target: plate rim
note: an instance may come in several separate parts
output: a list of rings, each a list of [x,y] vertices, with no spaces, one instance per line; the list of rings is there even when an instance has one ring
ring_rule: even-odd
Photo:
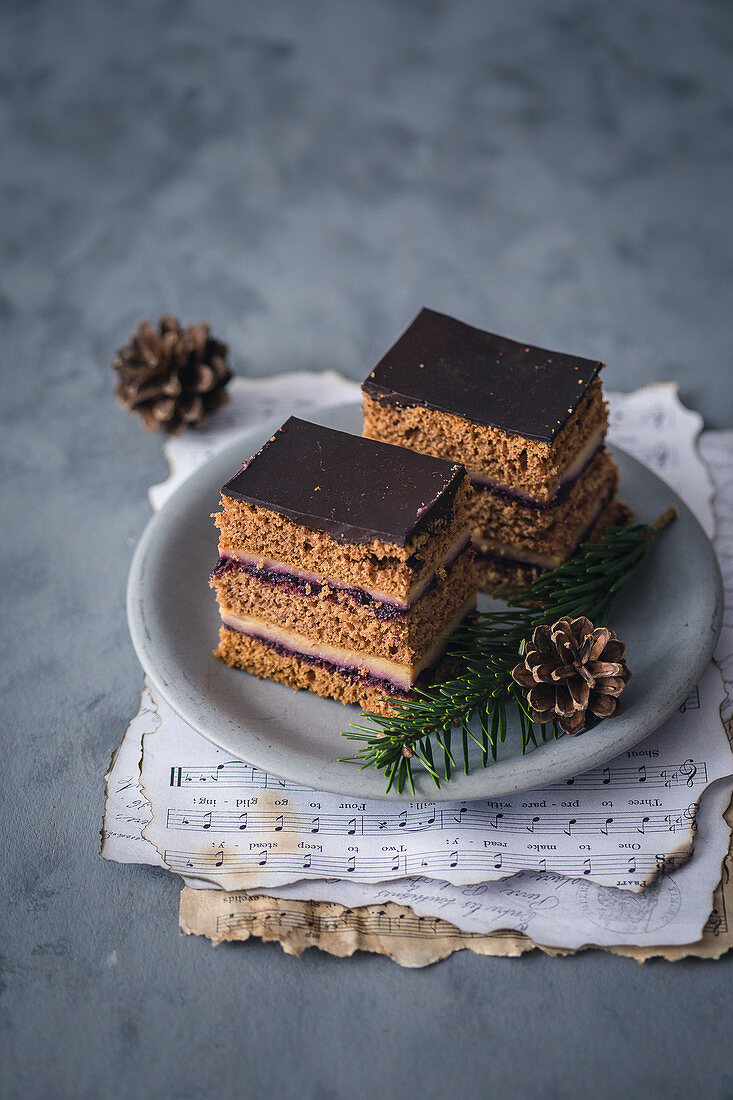
[[[179,717],[215,746],[271,775],[315,789],[352,797],[401,801],[462,801],[499,797],[556,783],[599,766],[644,740],[676,711],[699,681],[710,662],[722,623],[723,587],[720,565],[711,542],[695,515],[677,493],[653,471],[612,442],[612,450],[656,480],[670,496],[675,506],[693,522],[703,540],[713,575],[711,590],[712,620],[708,645],[701,648],[687,675],[671,695],[662,717],[639,736],[630,733],[609,750],[609,740],[593,740],[565,737],[541,744],[544,765],[554,774],[525,783],[496,783],[491,780],[516,766],[517,756],[484,767],[477,766],[467,775],[457,769],[452,780],[437,788],[418,790],[414,796],[409,792],[374,793],[359,785],[359,778],[364,776],[356,764],[343,771],[344,782],[318,774],[317,785],[303,781],[296,755],[292,771],[264,758],[255,744],[253,757],[243,758],[240,750],[233,750],[230,743],[208,729],[161,673],[150,650],[151,638],[141,594],[149,564],[149,552],[181,497],[190,495],[192,483],[205,482],[207,470],[238,449],[252,449],[249,440],[264,439],[280,426],[283,418],[277,417],[247,429],[192,472],[149,519],[135,549],[129,569],[126,596],[128,626],[135,653],[155,690]],[[309,410],[307,415],[321,420],[359,409],[359,401],[340,403]],[[566,759],[570,741],[580,746],[581,766]],[[461,787],[482,786],[477,780],[486,777],[486,791],[461,792]],[[532,772],[533,751],[520,758],[527,772]],[[559,760],[548,760],[548,750],[560,747]],[[378,775],[380,785],[384,774],[371,770],[370,776]],[[313,769],[321,765],[311,755]],[[354,785],[348,783],[348,775],[354,776]]]

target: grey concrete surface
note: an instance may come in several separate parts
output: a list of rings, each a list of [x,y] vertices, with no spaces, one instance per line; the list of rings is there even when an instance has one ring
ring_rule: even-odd
[[[178,886],[166,873],[103,864],[98,857],[103,772],[136,705],[142,679],[126,632],[123,588],[132,551],[148,517],[146,488],[165,474],[159,439],[144,434],[110,399],[110,354],[140,317],[170,308],[188,319],[208,318],[231,345],[237,371],[257,375],[294,367],[332,367],[359,378],[423,303],[512,335],[607,360],[609,386],[625,390],[652,378],[679,378],[684,399],[716,427],[731,425],[731,197],[733,7],[704,0],[519,3],[364,0],[252,3],[5,0],[0,9],[0,346],[2,369],[0,613],[5,638],[1,671],[2,892],[0,1006],[0,1091],[4,1097],[502,1097],[733,1096],[731,961],[645,966],[595,953],[557,962],[538,955],[517,961],[457,956],[424,972],[407,972],[373,956],[340,961],[311,952],[298,962],[263,944],[214,948],[176,933]]]

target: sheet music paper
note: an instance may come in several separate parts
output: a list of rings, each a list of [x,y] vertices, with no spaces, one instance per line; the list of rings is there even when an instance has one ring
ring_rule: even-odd
[[[529,934],[504,928],[489,933],[463,932],[443,916],[419,916],[412,908],[386,902],[349,907],[332,901],[316,901],[184,887],[181,894],[179,926],[182,933],[206,936],[215,944],[224,941],[243,941],[253,937],[278,941],[287,953],[299,955],[310,946],[344,958],[359,949],[386,955],[404,967],[424,967],[464,948],[481,955],[516,957],[537,947],[550,955],[567,954],[585,948],[598,949],[595,935],[575,949],[534,941]],[[733,927],[729,918],[733,908],[733,846],[723,867],[722,880],[715,892],[712,911],[698,940],[676,944],[651,942],[639,947],[629,943],[607,943],[601,949],[642,961],[656,957],[675,960],[685,957],[716,959],[733,947]],[[692,883],[683,881],[696,868],[694,860],[674,876],[682,897],[689,899],[696,891]],[[556,937],[567,896],[557,893],[547,904],[561,898],[561,904],[553,909],[556,929],[546,928],[547,935]],[[651,940],[662,940],[671,927],[683,935],[678,915],[668,925],[654,930]],[[653,910],[637,913],[636,925],[654,923]],[[613,908],[607,903],[614,890],[604,890],[606,924]],[[531,911],[530,901],[544,904],[545,899],[531,899],[531,891],[526,892],[527,909]],[[733,804],[725,815],[729,824],[733,821]],[[626,938],[639,939],[637,929]],[[698,925],[694,919],[690,926],[693,931]]]
[[[660,872],[680,866],[691,853],[697,803],[706,786],[731,772],[732,757],[718,713],[723,688],[718,670],[711,667],[682,711],[641,745],[603,767],[542,790],[487,801],[402,803],[357,799],[313,791],[279,779],[237,761],[190,729],[163,701],[158,703],[159,728],[145,737],[141,783],[156,812],[144,831],[171,869],[187,877],[200,877],[228,889],[262,889],[306,879],[343,879],[353,882],[376,883],[415,875],[459,885],[487,882],[523,871],[569,876],[637,892]]]
[[[688,753],[615,761],[616,773],[596,776],[597,786],[591,788],[592,776],[567,799],[546,791],[520,801],[546,805],[494,807],[475,804],[457,805],[446,832],[446,805],[407,807],[399,821],[385,820],[383,805],[366,803],[359,813],[351,808],[327,806],[325,800],[337,797],[293,789],[256,774],[234,776],[247,781],[216,796],[216,805],[191,800],[211,796],[191,791],[193,768],[218,770],[218,777],[226,772],[225,760],[200,755],[186,759],[180,754],[186,739],[176,735],[177,759],[163,751],[167,720],[179,722],[173,714],[162,717],[158,752],[152,749],[158,735],[146,738],[146,789],[155,806],[155,817],[147,832],[166,855],[166,864],[189,878],[199,875],[227,886],[269,884],[310,874],[345,877],[344,890],[364,889],[357,881],[401,875],[394,890],[414,889],[412,900],[419,906],[418,892],[427,872],[440,878],[441,902],[446,903],[446,891],[461,889],[444,882],[449,877],[462,885],[481,877],[488,892],[502,885],[489,882],[490,877],[518,871],[523,878],[533,875],[547,886],[558,873],[571,874],[587,891],[593,883],[622,883],[613,891],[600,891],[628,897],[661,866],[669,870],[689,853],[694,805],[705,785],[731,768],[723,736],[701,752],[701,731],[711,734],[716,703],[722,695],[710,671],[699,689],[688,701],[683,715],[675,716],[680,744]],[[690,483],[708,488],[704,471],[691,477],[685,466],[698,464],[691,442],[697,422],[689,423],[687,441],[676,435],[673,453],[650,446],[653,435],[685,424],[685,416],[674,414],[669,407],[677,405],[672,387],[651,387],[625,400],[623,446],[633,452],[633,419],[639,420],[638,445],[646,447],[648,464],[659,463],[663,476],[688,496]],[[127,838],[132,829],[118,827],[118,817],[131,816],[125,793],[138,805],[133,808],[141,820],[140,793],[121,772],[122,751],[111,772],[104,852],[107,858],[140,861],[145,840]],[[719,829],[717,865],[709,885],[697,881],[698,926],[702,928],[724,849],[724,830]],[[617,806],[633,801],[631,771],[634,767],[637,790],[652,791],[654,782],[660,785],[656,794],[643,794],[650,804]],[[316,896],[316,883],[312,881],[284,888],[301,896]],[[219,753],[189,729],[203,754]],[[615,807],[601,806],[602,798],[614,784]],[[698,514],[708,528],[711,522],[703,503],[697,502]],[[694,720],[694,752],[690,755],[691,734],[684,732]],[[240,849],[244,832],[255,848]],[[215,781],[199,777],[198,782],[212,790]],[[430,820],[435,809],[444,815],[442,823]],[[337,883],[320,886],[332,897]],[[578,806],[557,806],[558,801],[578,801]],[[689,866],[703,869],[697,854]],[[627,850],[617,846],[628,843],[641,846]],[[420,870],[406,884],[403,875]],[[223,817],[222,814],[246,814],[246,818]],[[435,843],[436,836],[448,842],[445,847]],[[394,817],[395,805],[388,803],[389,814]],[[494,814],[493,823],[479,814]],[[717,801],[722,804],[728,796],[720,794]],[[288,396],[287,407],[291,411],[294,403]],[[705,803],[716,795],[712,790]],[[647,741],[639,750],[650,748]]]

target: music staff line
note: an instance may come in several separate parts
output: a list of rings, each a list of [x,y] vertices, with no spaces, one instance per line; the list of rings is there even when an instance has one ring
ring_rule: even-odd
[[[414,854],[398,852],[375,856],[332,856],[315,853],[300,854],[284,853],[265,849],[249,852],[227,852],[222,848],[210,853],[164,850],[164,860],[171,870],[184,874],[217,872],[221,876],[260,871],[267,866],[268,873],[291,875],[310,870],[312,877],[335,878],[348,877],[353,874],[367,881],[380,881],[385,878],[421,875],[427,870],[434,872],[460,869],[465,872],[483,875],[492,870],[511,874],[521,871],[540,873],[553,873],[567,877],[580,877],[592,874],[596,877],[645,876],[670,872],[684,862],[690,853],[663,854],[605,855],[582,857],[543,857],[527,854],[493,852],[436,851]]]
[[[221,934],[244,929],[250,930],[258,925],[275,926],[280,930],[304,929],[316,934],[332,933],[356,928],[363,933],[385,936],[418,938],[425,935],[448,937],[460,939],[482,938],[480,933],[463,932],[449,923],[438,918],[404,914],[392,917],[385,913],[362,912],[356,917],[351,910],[347,910],[341,915],[318,914],[305,916],[302,911],[289,909],[273,909],[264,912],[250,913],[233,912],[216,918],[216,931]]]
[[[621,765],[595,769],[564,781],[548,785],[543,791],[563,791],[569,787],[578,790],[644,786],[654,788],[680,786],[693,787],[707,784],[707,766],[705,762],[689,759],[679,763],[665,765],[661,764]],[[309,792],[310,789],[270,775],[250,765],[237,761],[228,761],[212,767],[171,766],[169,783],[171,787],[193,787],[210,784],[229,788],[244,787],[262,790],[294,791]]]
[[[210,831],[214,833],[250,833],[340,836],[376,836],[396,833],[407,834],[456,829],[499,833],[579,836],[621,834],[673,833],[694,830],[696,804],[691,804],[682,808],[670,810],[620,811],[612,815],[594,812],[578,812],[573,816],[569,814],[532,814],[513,811],[497,812],[468,807],[448,811],[437,808],[424,812],[403,810],[391,815],[358,814],[348,819],[342,814],[264,811],[190,810],[167,809],[166,826],[171,830]]]

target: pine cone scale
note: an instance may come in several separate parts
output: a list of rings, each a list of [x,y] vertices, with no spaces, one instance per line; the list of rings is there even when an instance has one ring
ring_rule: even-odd
[[[593,693],[589,702],[589,708],[594,716],[599,718],[610,717],[615,714],[617,706],[615,699],[599,693]]]
[[[593,640],[589,655],[589,661],[596,661],[604,651],[606,646],[611,639],[611,632],[606,628],[599,628],[593,632]]]
[[[614,677],[621,676],[623,672],[623,666],[620,662],[592,661],[586,666],[589,674],[595,679],[600,679],[606,677]]]
[[[626,685],[626,679],[622,677],[605,678],[597,685],[598,689],[605,695],[616,697],[620,696]]]
[[[574,702],[570,689],[565,685],[559,685],[555,692],[555,709],[560,717],[570,717],[578,708]]]
[[[568,682],[568,689],[575,704],[576,709],[586,709],[588,705],[590,695],[591,687],[583,681],[574,681],[572,680]]]
[[[526,696],[529,706],[537,711],[546,711],[553,708],[555,703],[555,691],[547,685],[541,685],[543,686],[531,689]]]

